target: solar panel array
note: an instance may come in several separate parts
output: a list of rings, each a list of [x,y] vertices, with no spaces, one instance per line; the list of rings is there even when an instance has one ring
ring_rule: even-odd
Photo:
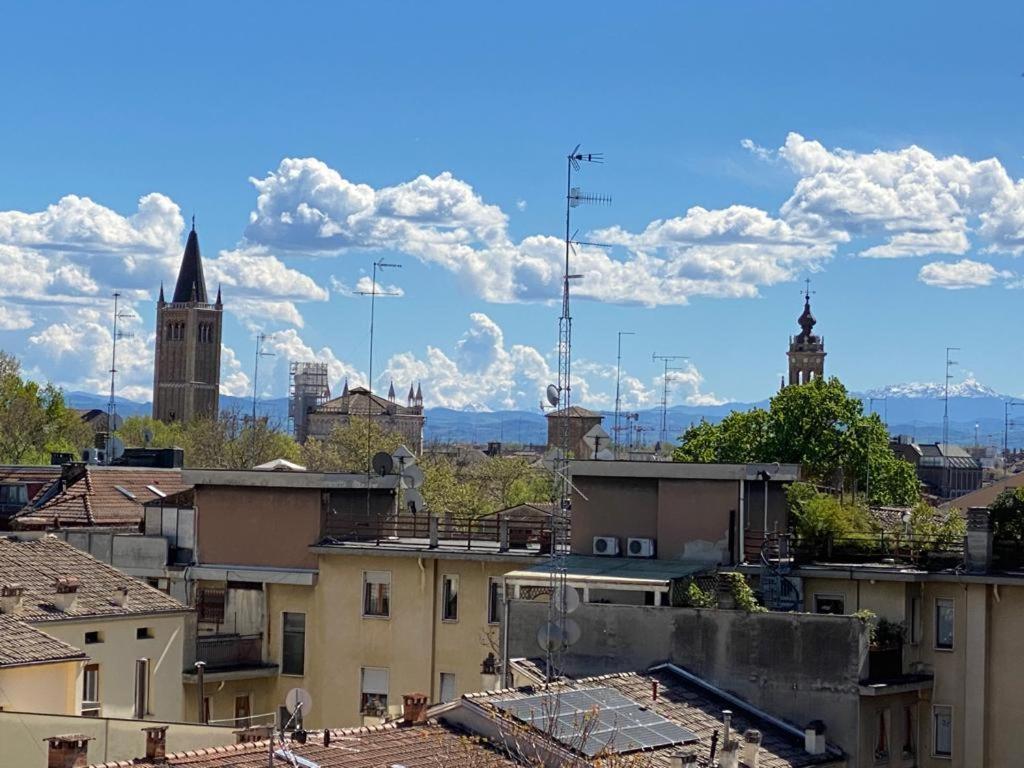
[[[695,734],[609,687],[578,690],[554,691],[522,698],[493,701],[495,707],[522,722],[549,735],[558,742],[588,757],[593,757],[602,753],[623,753],[697,742],[698,738]]]

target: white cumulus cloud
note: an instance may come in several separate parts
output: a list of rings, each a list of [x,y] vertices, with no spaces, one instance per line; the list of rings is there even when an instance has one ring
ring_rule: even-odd
[[[918,277],[920,281],[930,286],[953,290],[981,287],[990,285],[999,278],[1012,277],[1012,272],[998,270],[990,264],[978,262],[968,259],[964,259],[956,262],[935,262],[924,265],[920,270]]]

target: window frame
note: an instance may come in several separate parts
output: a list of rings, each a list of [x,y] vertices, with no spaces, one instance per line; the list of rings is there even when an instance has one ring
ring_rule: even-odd
[[[488,581],[487,610],[487,625],[498,625],[502,622],[505,585],[503,577],[490,577]]]
[[[223,624],[225,619],[227,587],[200,586],[196,601],[197,621],[204,623]],[[215,598],[219,593],[219,600],[209,598]]]
[[[306,644],[306,613],[297,611],[281,611],[281,618],[280,674],[283,676],[294,677],[305,677]],[[302,647],[299,671],[294,671],[286,670],[286,639],[289,634],[295,634],[295,630],[289,630],[287,626],[287,617],[293,615],[298,616],[302,616]]]
[[[459,620],[459,604],[460,578],[459,574],[443,574],[441,586],[441,620],[445,623],[457,623]]]
[[[392,571],[363,571],[363,585],[361,599],[361,614],[363,618],[388,620],[391,616],[391,603]],[[387,587],[383,599],[378,594],[374,603],[383,603],[383,610],[379,612],[371,612],[370,588],[374,585],[382,585]],[[374,580],[381,575],[386,576],[386,580]]]
[[[101,707],[100,688],[100,671],[101,665],[97,663],[86,664],[83,668],[81,710],[83,713],[87,710],[96,713],[90,716],[99,716]],[[88,693],[91,687],[94,698],[88,698],[86,694]],[[92,686],[89,685],[90,676],[93,682]],[[86,707],[86,704],[96,705],[91,707]]]
[[[845,608],[847,597],[845,593],[831,593],[825,592],[823,593],[813,593],[812,598],[812,603],[813,612],[817,615],[846,615]],[[818,610],[818,603],[819,599],[826,600],[839,601],[842,606],[842,611],[838,614],[830,612],[826,612]]]
[[[909,619],[909,643],[916,646],[921,644],[923,632],[922,621],[922,610],[923,600],[920,595],[910,596],[908,609]]]
[[[152,627],[147,626],[136,627],[136,640],[150,640],[155,638],[155,633]]]
[[[932,704],[931,711],[932,718],[931,725],[932,734],[931,743],[931,749],[932,757],[942,759],[952,759],[954,749],[953,734],[953,706],[945,704]],[[938,748],[938,737],[939,731],[937,726],[939,714],[939,710],[943,710],[948,713],[949,731],[949,752],[940,752]]]
[[[956,632],[955,628],[956,614],[955,598],[945,597],[936,597],[934,600],[933,622],[934,620],[933,635],[933,646],[935,651],[952,652],[955,650],[956,642]],[[950,640],[948,645],[940,644],[940,629],[939,631],[940,605],[948,604],[951,613],[950,626]]]
[[[370,717],[386,717],[388,713],[388,703],[390,696],[390,669],[385,667],[360,667],[360,682],[359,689],[360,693],[359,712],[361,716]],[[366,674],[367,670],[375,672],[383,672],[387,681],[385,688],[389,689],[383,693],[366,691]],[[367,707],[371,697],[383,697],[383,706],[377,699],[377,704],[372,711]]]
[[[457,677],[455,673],[451,672],[439,672],[439,678],[438,697],[440,703],[447,703],[455,700],[459,698],[457,692]],[[449,698],[445,699],[445,682],[446,678],[450,681],[451,687],[450,692],[451,694]]]
[[[91,630],[85,632],[83,638],[83,645],[103,644],[104,640],[104,633],[99,630]],[[89,639],[91,635],[93,639]]]

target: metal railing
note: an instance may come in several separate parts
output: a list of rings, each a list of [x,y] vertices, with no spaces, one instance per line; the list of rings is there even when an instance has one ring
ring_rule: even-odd
[[[325,543],[366,542],[379,546],[400,543],[421,543],[430,548],[445,547],[462,547],[469,550],[484,549],[503,551],[526,550],[544,553],[550,552],[553,540],[568,541],[568,520],[560,517],[548,516],[526,519],[519,516],[512,518],[495,515],[476,517],[461,517],[450,514],[438,515],[424,514],[414,515],[405,513],[396,515],[363,514],[352,512],[332,515],[325,533]],[[557,537],[553,534],[557,526],[563,526]]]
[[[829,535],[811,538],[793,537],[790,548],[795,565],[818,562],[867,563],[890,562],[911,565],[929,570],[938,570],[960,566],[964,561],[965,546],[963,538],[952,539],[948,537],[927,537],[910,534],[882,532],[869,534],[857,534],[840,537]]]
[[[196,660],[205,662],[207,671],[222,669],[264,666],[262,651],[262,635],[218,634],[198,636],[196,643]]]

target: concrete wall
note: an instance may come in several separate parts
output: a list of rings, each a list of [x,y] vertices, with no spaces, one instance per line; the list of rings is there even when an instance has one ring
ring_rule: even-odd
[[[83,662],[70,661],[66,662],[0,668],[0,710],[10,710],[78,715],[80,702],[80,675]]]
[[[307,549],[320,538],[321,494],[320,489],[229,486],[200,486],[196,492],[199,561],[204,564],[246,565],[287,568],[316,568],[316,558]]]
[[[730,522],[738,507],[738,484],[730,481],[695,480],[691,481],[659,480],[658,485],[657,516],[657,556],[662,559],[683,559],[727,564],[733,562],[730,547]]]
[[[141,658],[150,658],[150,712],[154,717],[169,720],[180,720],[183,715],[183,691],[182,678],[185,626],[184,615],[170,616],[131,616],[98,620],[37,622],[33,624],[51,635],[85,651],[90,657],[89,663],[99,664],[99,690],[102,706],[101,715],[105,717],[131,717],[134,709],[135,677],[135,660]],[[85,645],[85,632],[99,631],[104,642]],[[148,639],[137,639],[137,629],[147,626],[154,636]]]
[[[218,728],[173,722],[127,720],[28,713],[15,711],[1,711],[0,716],[0,765],[21,768],[44,768],[47,764],[47,746],[43,739],[62,734],[83,734],[94,739],[89,742],[88,759],[90,764],[119,760],[126,761],[145,755],[145,735],[140,729],[147,726],[168,724],[167,739],[168,752],[179,751],[235,743],[231,728]]]
[[[582,638],[562,660],[567,675],[580,676],[641,669],[668,660],[776,715],[790,720],[800,728],[812,719],[822,719],[829,728],[829,739],[853,753],[857,748],[859,705],[859,681],[867,656],[867,635],[862,621],[848,617],[675,608],[584,604],[572,615],[582,628]],[[547,605],[519,600],[510,602],[509,651],[511,656],[539,656],[537,629],[547,621]]]

